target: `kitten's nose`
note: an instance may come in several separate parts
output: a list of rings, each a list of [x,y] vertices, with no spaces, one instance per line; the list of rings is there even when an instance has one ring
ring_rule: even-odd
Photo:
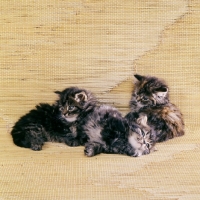
[[[63,115],[66,116],[68,116],[68,112],[64,111],[63,110]]]

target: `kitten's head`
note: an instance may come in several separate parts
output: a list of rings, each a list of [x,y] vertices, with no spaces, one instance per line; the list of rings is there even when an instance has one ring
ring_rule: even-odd
[[[60,92],[61,91],[55,91],[55,93],[59,95],[59,100],[57,100],[57,103],[56,103],[59,108],[62,118],[69,122],[74,122],[80,114],[81,113],[91,110],[96,104],[96,99],[89,91],[75,87],[69,87],[71,88],[66,88],[66,89]]]
[[[130,126],[129,131],[128,140],[131,145],[135,150],[135,156],[139,156],[148,154],[156,150],[155,147],[155,143],[154,134],[152,134],[151,129],[147,124],[147,117],[146,115],[144,116],[140,116],[142,117],[138,118],[136,123],[132,121],[131,124],[129,121]]]
[[[169,102],[168,88],[166,84],[161,80],[155,77],[145,76],[138,75],[134,75],[137,80],[135,83],[134,87],[134,91],[133,91],[130,103],[130,107],[132,111],[137,111],[141,108],[145,106],[150,106],[161,105],[165,104]]]

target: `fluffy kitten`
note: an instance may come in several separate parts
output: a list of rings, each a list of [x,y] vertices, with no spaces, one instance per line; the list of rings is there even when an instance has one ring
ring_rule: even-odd
[[[61,142],[65,143],[70,146],[77,146],[83,143],[77,136],[76,128],[78,120],[84,118],[87,113],[91,111],[95,107],[96,101],[95,97],[88,91],[76,87],[68,88],[61,92],[57,91],[55,93],[59,94],[60,98],[53,105],[45,104],[41,104],[37,105],[35,109],[32,110],[28,113],[20,118],[15,124],[11,132],[13,138],[13,142],[17,145],[21,147],[30,148],[33,150],[37,151],[41,150],[44,143],[49,141],[56,142]]]
[[[136,80],[130,103],[131,112],[128,116],[134,115],[134,116],[138,115],[138,118],[146,116],[148,120],[148,125],[150,126],[152,133],[155,142],[161,142],[175,137],[184,135],[184,124],[181,112],[174,104],[170,103],[168,91],[169,91],[168,87],[165,82],[155,77],[147,76],[135,75]]]
[[[147,137],[145,136],[143,131],[139,125],[134,125],[132,124],[130,128],[126,119],[122,117],[121,113],[114,107],[105,105],[98,106],[92,112],[87,116],[82,123],[79,128],[81,128],[80,132],[83,132],[79,135],[87,135],[87,142],[85,145],[85,149],[84,151],[86,156],[90,157],[102,153],[108,153],[123,154],[136,157],[150,153],[150,149],[151,147],[147,141]]]

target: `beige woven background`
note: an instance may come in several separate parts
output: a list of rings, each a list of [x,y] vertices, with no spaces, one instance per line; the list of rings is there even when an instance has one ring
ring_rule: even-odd
[[[43,1],[31,0],[1,0],[0,5],[0,166],[0,200],[16,199],[23,200],[58,200],[72,199],[79,200],[102,199],[116,200],[129,199],[164,199],[177,200],[200,199],[200,91],[200,0],[188,0],[127,0],[123,1],[113,0],[47,0]],[[128,103],[130,98],[134,73],[157,76],[166,80],[170,87],[171,100],[183,111],[186,127],[186,135],[157,145],[158,151],[146,156],[135,158],[119,155],[110,155],[102,154],[92,158],[85,157],[83,153],[83,147],[71,148],[63,144],[51,143],[46,143],[41,152],[36,152],[15,146],[9,133],[15,121],[38,103],[43,102],[52,103],[57,97],[52,91],[75,85],[91,90],[103,102],[114,105],[124,114],[128,112]]]

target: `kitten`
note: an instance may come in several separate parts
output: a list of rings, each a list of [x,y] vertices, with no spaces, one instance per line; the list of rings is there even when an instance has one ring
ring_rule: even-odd
[[[131,97],[130,104],[132,115],[136,115],[138,112],[138,118],[146,116],[148,120],[148,124],[152,130],[153,137],[156,142],[161,142],[175,137],[184,135],[184,124],[182,115],[180,111],[174,104],[170,103],[168,91],[169,91],[168,87],[165,82],[155,77],[147,76],[135,75],[136,80],[134,90]]]
[[[149,153],[154,151],[154,144],[153,146],[151,140],[149,140],[150,132],[144,133],[138,126],[134,126],[132,125],[130,130],[129,133],[128,142],[130,143],[132,147],[135,147],[135,152],[134,156],[137,157],[143,155],[149,154]]]
[[[134,112],[129,112],[125,117],[128,123],[130,128],[129,129],[128,139],[129,143],[137,149],[135,153],[136,153],[137,156],[148,154],[157,150],[155,147],[155,135],[153,131],[147,123],[147,117],[146,115],[142,115],[139,117],[138,113]]]
[[[148,142],[145,142],[147,136],[141,135],[144,133],[141,129],[139,125],[131,126],[131,130],[126,119],[122,117],[121,113],[114,107],[105,105],[98,106],[91,112],[84,120],[80,126],[77,130],[80,128],[81,135],[87,135],[87,142],[85,145],[85,149],[84,151],[86,156],[90,157],[102,153],[108,153],[123,154],[136,157],[150,153],[150,148],[152,149]]]
[[[76,128],[76,124],[78,120],[83,118],[89,112],[94,108],[97,102],[94,96],[88,91],[76,87],[68,88],[61,92],[57,91],[55,93],[59,94],[60,98],[53,105],[45,104],[41,104],[37,105],[35,109],[32,110],[28,113],[20,118],[15,124],[11,132],[13,138],[13,142],[17,145],[21,147],[30,148],[33,150],[37,151],[41,150],[44,143],[49,141],[56,142],[61,142],[65,143],[70,146],[77,146],[81,145],[83,141],[80,141],[77,135]]]
[[[89,114],[80,125],[79,129],[83,136],[83,132],[87,137],[87,142],[85,145],[85,149],[84,151],[86,156],[90,157],[101,153],[118,153],[127,154],[129,153],[125,151],[126,146],[128,142],[126,137],[127,131],[126,124],[120,112],[118,112],[116,108],[110,106],[104,105],[100,105],[102,106],[96,106],[92,113]],[[111,146],[115,146],[114,144],[115,140],[124,141],[124,144],[123,148],[122,145],[116,152],[112,151]],[[131,152],[132,148],[130,148]]]

